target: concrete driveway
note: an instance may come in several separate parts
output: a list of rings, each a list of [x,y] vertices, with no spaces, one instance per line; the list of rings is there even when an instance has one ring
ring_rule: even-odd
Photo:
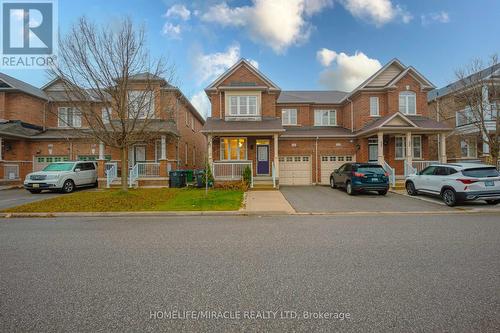
[[[26,190],[22,189],[10,189],[0,191],[0,209],[8,208],[32,202],[47,199],[53,197],[64,194],[49,192],[45,191],[39,194],[32,194]],[[86,189],[78,189],[77,191],[88,190]]]
[[[397,212],[414,211],[432,211],[453,210],[454,208],[447,207],[434,202],[416,200],[410,197],[389,192],[386,196],[381,196],[374,192],[362,193],[353,196],[349,196],[344,190],[335,189],[325,186],[281,186],[280,189],[285,197],[297,212],[316,212],[320,213],[343,212],[361,212],[392,211]]]

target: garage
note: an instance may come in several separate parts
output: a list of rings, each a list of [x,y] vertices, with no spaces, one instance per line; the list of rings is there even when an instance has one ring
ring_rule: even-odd
[[[312,173],[311,158],[310,156],[284,156],[279,158],[279,181],[280,185],[310,185],[312,182],[311,177]]]
[[[321,184],[329,184],[330,175],[333,170],[337,169],[345,163],[348,162],[355,162],[355,155],[322,155],[321,158]]]

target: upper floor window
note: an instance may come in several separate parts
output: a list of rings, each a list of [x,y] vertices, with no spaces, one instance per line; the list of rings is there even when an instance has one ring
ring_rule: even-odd
[[[283,109],[282,112],[282,124],[285,125],[297,125],[297,109]]]
[[[78,109],[70,107],[59,107],[58,110],[58,127],[70,127],[77,128],[81,127],[82,123],[81,122],[81,113]]]
[[[456,112],[456,126],[460,126],[470,124],[474,122],[474,116],[472,110],[468,107],[463,110],[457,111]]]
[[[416,113],[416,95],[414,92],[408,91],[403,91],[405,92],[400,92],[399,97],[399,112],[409,115],[415,115]]]
[[[379,116],[379,97],[373,96],[371,97],[370,98],[370,116]]]
[[[129,118],[145,119],[149,119],[154,118],[154,95],[152,91],[128,91],[129,105]]]
[[[314,125],[317,126],[336,126],[337,123],[336,118],[336,110],[315,110],[314,113]]]
[[[254,116],[258,114],[257,103],[257,96],[229,96],[229,115],[234,116]]]
[[[461,157],[466,158],[476,158],[477,156],[477,142],[475,138],[471,137],[472,138],[465,138],[460,141],[461,151]]]
[[[111,110],[108,108],[102,108],[101,111],[101,118],[103,123],[106,124],[110,122]]]

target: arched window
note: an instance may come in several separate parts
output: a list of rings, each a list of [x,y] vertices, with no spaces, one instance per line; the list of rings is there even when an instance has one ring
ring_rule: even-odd
[[[399,97],[399,112],[404,113],[402,114],[415,115],[416,113],[416,95],[414,92],[410,91],[403,91],[405,92],[400,92]]]

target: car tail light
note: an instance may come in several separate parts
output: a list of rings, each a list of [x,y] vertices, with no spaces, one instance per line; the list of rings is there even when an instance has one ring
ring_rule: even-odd
[[[384,174],[387,178],[389,176],[388,172],[385,172]]]
[[[366,174],[355,172],[352,174],[356,177],[364,177],[365,175]]]
[[[464,184],[470,184],[480,181],[477,179],[457,179],[457,181],[459,181],[463,183]]]

